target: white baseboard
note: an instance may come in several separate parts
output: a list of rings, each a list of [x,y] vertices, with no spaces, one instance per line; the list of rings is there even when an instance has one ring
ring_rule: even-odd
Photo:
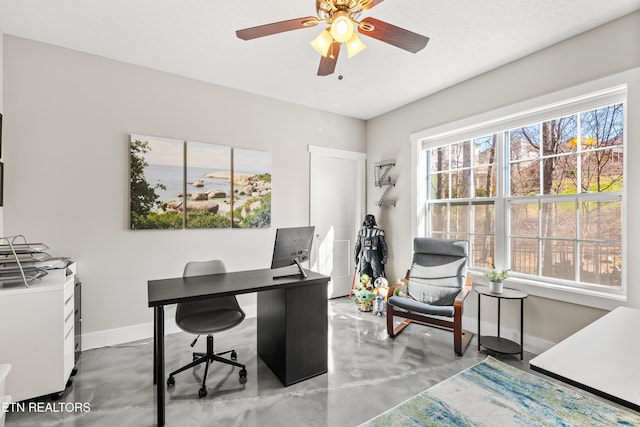
[[[83,351],[101,347],[117,345],[140,340],[148,339],[152,339],[153,335],[153,321],[141,324],[91,333],[82,334],[82,349]],[[555,343],[525,334],[524,341],[525,351],[538,355],[552,347]],[[170,334],[181,331],[176,325],[173,316],[165,319],[165,334]],[[519,342],[519,331],[503,328],[501,330],[501,336]],[[474,333],[477,333],[477,319],[464,317],[464,328]],[[252,318],[257,316],[257,304],[242,306],[247,318]],[[482,325],[483,331],[492,331],[496,329],[496,325],[483,322]]]
[[[103,347],[118,345],[135,341],[153,338],[153,322],[148,322],[140,324],[90,333],[82,334],[82,351]],[[165,319],[165,335],[178,332],[181,330],[176,326],[174,317],[169,317]],[[247,318],[257,317],[257,304],[243,306]]]

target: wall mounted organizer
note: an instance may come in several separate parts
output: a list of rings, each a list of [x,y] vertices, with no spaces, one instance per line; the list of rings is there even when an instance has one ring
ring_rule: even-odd
[[[380,200],[375,202],[377,206],[381,207],[386,206],[396,206],[397,201],[388,198],[391,190],[395,185],[395,182],[389,174],[391,168],[395,166],[395,160],[386,160],[374,163],[374,177],[375,185],[381,188],[385,188]]]

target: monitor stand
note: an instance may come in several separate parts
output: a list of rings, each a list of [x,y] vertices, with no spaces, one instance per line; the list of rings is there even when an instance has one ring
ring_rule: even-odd
[[[299,259],[294,259],[294,262],[297,266],[300,274],[302,278],[306,278],[308,277],[306,273],[298,260]]]
[[[299,259],[294,259],[292,265],[284,267],[273,269],[273,279],[275,279],[300,275],[301,278],[308,278],[307,274],[302,266],[298,260]]]

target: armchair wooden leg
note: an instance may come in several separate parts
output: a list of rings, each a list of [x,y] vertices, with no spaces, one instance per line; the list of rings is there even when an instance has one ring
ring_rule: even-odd
[[[394,328],[393,332],[394,336],[396,336],[400,334],[408,325],[412,323],[412,320],[408,319],[406,319],[396,327]]]
[[[395,312],[392,305],[387,305],[387,330],[388,336],[392,338],[400,334],[412,321],[408,319],[404,321],[396,327],[394,329],[394,314]]]
[[[469,345],[472,338],[473,338],[474,334],[468,331],[463,330],[459,339],[459,344],[456,344],[455,335],[454,336],[454,350],[457,356],[462,356]]]
[[[453,329],[454,341],[454,351],[456,355],[461,356],[463,355],[471,340],[473,336],[473,334],[467,331],[463,330],[462,325],[462,307],[457,307],[457,305],[454,309]]]
[[[392,305],[388,304],[387,305],[386,315],[387,323],[387,332],[389,337],[394,337],[395,335],[393,330],[393,326],[394,310]]]

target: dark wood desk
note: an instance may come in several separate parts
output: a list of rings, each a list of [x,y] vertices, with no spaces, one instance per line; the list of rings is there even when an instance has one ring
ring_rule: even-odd
[[[327,355],[328,351],[327,286],[330,278],[307,270],[308,278],[302,278],[298,275],[274,279],[272,269],[262,269],[201,276],[183,277],[148,281],[148,306],[154,308],[154,383],[157,387],[157,425],[164,425],[165,415],[164,305],[193,301],[204,298],[257,292],[257,347],[259,356],[285,386],[290,385],[327,372]]]

